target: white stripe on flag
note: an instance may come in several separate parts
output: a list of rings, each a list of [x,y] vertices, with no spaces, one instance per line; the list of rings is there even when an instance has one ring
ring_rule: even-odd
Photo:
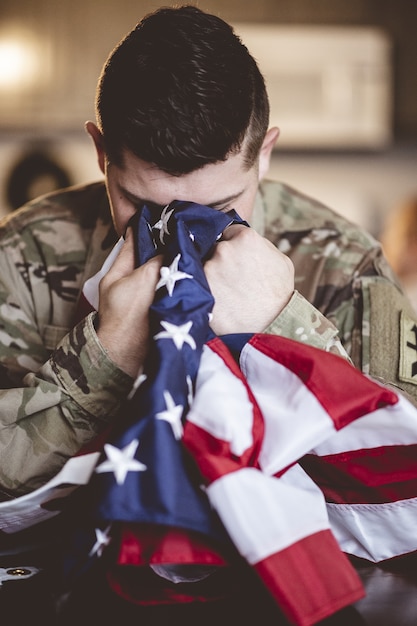
[[[44,521],[58,514],[60,509],[49,509],[43,506],[47,502],[66,497],[73,491],[76,486],[87,484],[99,457],[100,452],[92,452],[82,455],[71,457],[57,474],[49,481],[39,488],[29,493],[11,500],[0,503],[0,529],[7,533],[14,533]]]
[[[117,257],[124,243],[123,237],[121,237],[115,245],[106,259],[101,269],[86,281],[83,288],[83,293],[85,298],[96,311],[98,311],[99,303],[99,285],[100,281],[109,270]]]
[[[314,448],[313,452],[320,456],[335,454],[356,450],[374,448],[382,446],[407,445],[417,444],[417,410],[405,397],[399,395],[399,400],[397,404],[388,406],[377,410],[349,424],[327,440]]]
[[[303,383],[298,376],[284,366],[260,352],[250,344],[246,344],[241,354],[241,367],[261,410],[265,424],[265,433],[259,461],[264,472],[272,475],[296,461],[325,439],[337,432],[333,421],[314,395]]]
[[[206,491],[212,505],[216,509],[232,540],[242,556],[252,565],[290,546],[298,541],[315,533],[329,528],[327,511],[322,493],[305,473],[300,466],[296,465],[280,478],[271,477],[254,468],[244,468],[224,476],[208,486]]]
[[[327,504],[328,512],[332,530],[342,550],[347,553],[376,562],[415,551],[416,543],[417,497],[391,503],[369,504]]]
[[[252,446],[253,407],[248,397],[247,389],[241,380],[234,375],[221,358],[208,347],[204,345],[196,382],[196,394],[186,420],[198,426],[217,438],[230,443],[230,447],[233,453],[239,456]]]

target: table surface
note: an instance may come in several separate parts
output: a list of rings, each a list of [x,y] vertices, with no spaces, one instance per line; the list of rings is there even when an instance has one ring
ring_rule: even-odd
[[[136,626],[168,626],[173,623],[183,626],[229,626],[234,623],[243,626],[251,626],[255,623],[264,626],[289,626],[287,622],[261,584],[254,578],[244,585],[235,596],[223,601],[186,605],[143,608],[124,601],[109,590],[103,578],[95,572],[88,576],[68,594],[63,594],[56,584],[55,558],[59,557],[59,551],[51,541],[51,537],[60,538],[60,532],[48,533],[47,525],[43,537],[35,537],[36,549],[31,551],[31,544],[25,545],[25,539],[0,536],[0,568],[39,566],[40,573],[25,580],[0,582],[0,626],[26,626],[30,623],[49,626],[124,626],[129,621]],[[417,555],[412,555],[376,566],[366,561],[352,559],[353,563],[364,585],[366,595],[362,600],[319,623],[324,626],[417,626]],[[46,542],[43,547],[41,539]]]

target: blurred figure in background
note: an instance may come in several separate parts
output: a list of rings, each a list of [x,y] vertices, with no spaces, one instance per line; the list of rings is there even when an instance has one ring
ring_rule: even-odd
[[[402,285],[414,308],[417,312],[417,194],[406,199],[387,216],[380,238],[385,254],[390,264],[396,273]]]

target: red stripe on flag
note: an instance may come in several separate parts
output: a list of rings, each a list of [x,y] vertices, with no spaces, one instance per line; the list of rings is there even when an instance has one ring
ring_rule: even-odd
[[[258,467],[258,458],[264,434],[264,423],[262,415],[252,392],[236,362],[223,342],[216,338],[207,343],[211,350],[221,358],[230,372],[240,380],[244,386],[248,395],[248,400],[252,403],[253,411],[253,424],[252,429],[253,445],[249,448],[239,457],[231,451],[230,442],[224,441],[214,436],[191,421],[187,421],[184,427],[183,443],[190,452],[197,464],[202,475],[209,484],[222,476],[244,467]]]
[[[124,523],[120,525],[120,533],[118,537],[119,551],[115,564],[108,569],[107,576],[111,589],[130,602],[141,605],[170,604],[211,601],[221,599],[229,592],[233,580],[229,563],[215,544],[197,533],[176,528],[158,526],[149,524]],[[186,583],[172,583],[154,573],[149,566],[149,565],[171,564],[213,566],[213,574],[201,581]]]
[[[283,550],[261,561],[253,566],[291,623],[301,626],[309,626],[360,599],[365,595],[360,579],[348,559],[341,551],[330,530],[324,530],[303,539]]]
[[[258,350],[275,361],[280,363],[294,373],[314,395],[327,412],[338,430],[360,417],[388,405],[394,405],[399,401],[396,394],[387,388],[381,387],[366,377],[341,357],[324,351],[318,356],[318,349],[283,337],[257,334],[252,337],[249,343]]]
[[[231,453],[229,442],[223,441],[215,437],[202,428],[190,422],[186,422],[184,429],[183,442],[191,454],[207,484],[209,484],[221,477],[227,474],[249,465],[243,458],[240,459]],[[251,455],[252,450],[247,450],[243,456]]]
[[[320,457],[313,455],[306,455],[299,463],[322,490],[327,501],[339,504],[381,503],[392,502],[415,497],[417,492],[417,445],[403,445],[401,446],[385,446],[372,449],[361,449]]]
[[[123,523],[120,530],[120,548],[117,560],[118,565],[142,565],[167,563],[186,564],[205,564],[223,566],[227,564],[225,557],[221,554],[220,549],[207,539],[195,532],[183,530],[179,528],[166,527],[149,524]]]

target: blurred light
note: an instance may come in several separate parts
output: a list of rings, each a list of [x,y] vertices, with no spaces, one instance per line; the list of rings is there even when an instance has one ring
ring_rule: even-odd
[[[22,38],[16,37],[0,38],[0,89],[18,89],[34,83],[37,79],[38,61],[38,56],[34,45]]]

